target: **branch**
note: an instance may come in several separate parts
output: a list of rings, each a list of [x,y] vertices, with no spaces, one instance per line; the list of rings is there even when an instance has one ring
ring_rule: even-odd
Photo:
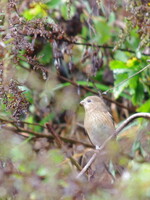
[[[137,113],[135,114],[134,114],[128,118],[116,129],[116,133],[115,134],[116,136],[122,131],[125,126],[126,126],[132,121],[137,118],[146,118],[150,119],[150,113]]]
[[[49,131],[55,139],[56,142],[59,148],[61,148],[62,144],[62,142],[59,136],[54,130],[52,126],[52,124],[48,123],[46,123],[46,127],[47,127]]]
[[[80,45],[84,46],[88,46],[93,47],[107,49],[114,49],[114,46],[101,45],[97,45],[89,43],[83,43],[72,41],[65,39],[63,39],[61,40],[70,44]],[[128,49],[120,48],[118,48],[116,49],[124,52],[128,52],[131,53],[136,54],[136,51],[135,51]],[[150,56],[150,54],[142,53],[141,54],[145,56]]]
[[[43,137],[48,139],[50,140],[54,140],[54,137],[52,135],[42,134],[29,130],[18,128],[20,127],[14,128],[16,127],[3,127],[3,129],[9,130],[15,132],[15,133],[20,135],[24,137],[29,137],[29,135],[20,134],[23,133],[27,133],[34,136],[34,137],[43,138]],[[60,136],[60,138],[63,142],[73,144],[80,144],[86,147],[93,148],[94,148],[94,146],[90,144],[85,143],[74,139],[67,138]]]
[[[88,162],[77,176],[77,178],[80,178],[87,170],[94,161],[96,158],[98,152],[96,151],[92,156]]]
[[[1,121],[5,123],[9,123],[15,126],[17,126],[15,125],[19,123],[23,124],[21,123],[30,125],[34,126],[38,126],[42,128],[46,129],[48,128],[44,126],[37,123],[31,123],[23,121],[19,121],[18,123],[18,121],[14,121],[0,118],[0,122]]]
[[[72,165],[77,166],[75,167],[79,170],[83,170],[82,169],[78,162],[71,156],[69,157],[68,157],[72,164]]]

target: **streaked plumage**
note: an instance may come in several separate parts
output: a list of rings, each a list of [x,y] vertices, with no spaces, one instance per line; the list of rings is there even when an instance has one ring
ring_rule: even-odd
[[[101,146],[106,139],[115,132],[115,129],[112,118],[109,112],[108,111],[107,107],[102,98],[97,96],[88,96],[90,97],[86,97],[83,101],[79,102],[84,106],[85,111],[84,126],[93,145],[94,145],[97,147]]]

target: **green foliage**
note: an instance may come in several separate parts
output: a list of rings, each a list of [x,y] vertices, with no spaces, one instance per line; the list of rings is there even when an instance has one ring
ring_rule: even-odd
[[[43,48],[38,55],[39,59],[39,62],[43,64],[47,64],[51,62],[52,60],[52,49],[49,43],[45,45],[44,46]]]
[[[116,98],[118,98],[124,89],[129,88],[128,92],[131,94],[131,99],[133,104],[136,105],[141,105],[143,101],[144,97],[144,91],[147,91],[149,94],[149,91],[146,86],[147,84],[143,82],[142,78],[144,74],[146,74],[149,69],[147,69],[147,71],[142,72],[136,75],[133,75],[139,72],[142,68],[146,66],[146,64],[147,64],[145,59],[142,59],[140,60],[135,57],[134,57],[130,59],[129,58],[126,62],[119,60],[112,60],[110,63],[110,68],[113,70],[115,79],[115,85],[114,94]]]
[[[99,44],[101,45],[106,43],[109,42],[110,38],[111,40],[111,28],[107,22],[106,19],[102,18],[98,18],[96,19],[95,17],[94,24],[96,31],[97,34],[96,34],[95,38],[98,43]]]
[[[148,101],[144,101],[146,102],[140,106],[137,110],[139,112],[146,112],[150,113],[150,100],[146,100]]]
[[[125,62],[118,60],[112,60],[110,63],[110,67],[112,70],[119,69],[126,69],[127,67]]]
[[[49,0],[51,1],[47,1],[46,4],[49,8],[55,8],[59,6],[61,2],[61,0]]]
[[[26,87],[25,89],[25,93],[24,93],[27,99],[30,104],[33,104],[33,100],[32,91],[27,89]],[[23,88],[22,87],[22,89],[23,89]]]
[[[138,50],[138,45],[139,47],[140,40],[139,36],[137,32],[138,32],[138,28],[137,27],[133,29],[131,29],[130,34],[130,35],[125,42],[125,44],[127,47],[136,51]]]
[[[32,3],[30,6],[32,7],[28,10],[25,10],[23,14],[24,18],[28,20],[31,20],[35,18],[39,18],[46,17],[48,15],[47,12],[48,6],[47,8],[46,4],[40,3]]]

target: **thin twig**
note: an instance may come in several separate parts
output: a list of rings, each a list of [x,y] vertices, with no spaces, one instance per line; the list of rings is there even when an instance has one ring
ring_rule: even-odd
[[[77,178],[80,178],[87,170],[94,161],[96,158],[98,152],[96,151],[92,156],[88,162],[80,172],[77,176]]]
[[[43,125],[41,125],[38,123],[32,123],[23,121],[19,121],[20,124],[25,124],[33,126],[38,126],[42,128],[47,129],[47,127]],[[13,124],[17,124],[19,122],[17,121],[16,121],[5,119],[0,118],[0,122],[4,123],[5,124],[9,124],[9,123],[13,125],[16,127],[17,126]],[[82,124],[78,122],[76,122],[76,125],[79,126],[79,127],[84,129],[84,128],[83,124]],[[66,124],[65,123],[62,123],[58,125],[62,127],[60,128],[66,127]]]
[[[75,165],[78,170],[82,170],[82,169],[78,162],[71,156],[69,157],[68,157],[73,165]]]
[[[103,162],[104,167],[106,171],[113,181],[114,182],[115,181],[115,177],[114,177],[105,163]]]
[[[9,123],[13,125],[19,123],[27,124],[30,125],[34,126],[38,126],[42,128],[46,129],[48,128],[44,126],[37,123],[31,123],[23,121],[19,121],[18,123],[18,121],[14,121],[0,118],[0,122],[1,121],[5,123]]]
[[[56,142],[58,147],[61,148],[62,144],[62,142],[59,136],[54,130],[51,124],[50,123],[46,123],[46,125],[48,129],[55,139]]]
[[[88,43],[83,43],[72,41],[66,39],[62,39],[62,41],[64,41],[70,44],[80,45],[85,46],[89,46],[98,48],[109,49],[114,49],[114,46],[99,45]],[[131,53],[136,54],[136,52],[132,50],[128,49],[119,48],[115,51],[119,51],[120,49],[120,51],[127,52]],[[142,53],[141,54],[145,56],[150,56],[150,54]]]
[[[54,140],[54,137],[52,135],[42,134],[29,130],[18,128],[20,127],[16,128],[14,127],[10,127],[6,126],[8,127],[3,127],[3,129],[9,130],[15,132],[15,133],[23,136],[24,137],[29,137],[29,135],[23,135],[19,133],[27,133],[34,136],[34,137],[43,138],[48,138],[50,140]],[[73,144],[80,144],[86,147],[93,148],[94,148],[94,146],[90,144],[85,143],[74,139],[67,138],[60,136],[60,138],[63,142]]]

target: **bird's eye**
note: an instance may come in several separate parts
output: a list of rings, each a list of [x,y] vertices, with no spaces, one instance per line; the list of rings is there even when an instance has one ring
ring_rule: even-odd
[[[90,100],[89,98],[87,101],[88,103],[92,101]]]

